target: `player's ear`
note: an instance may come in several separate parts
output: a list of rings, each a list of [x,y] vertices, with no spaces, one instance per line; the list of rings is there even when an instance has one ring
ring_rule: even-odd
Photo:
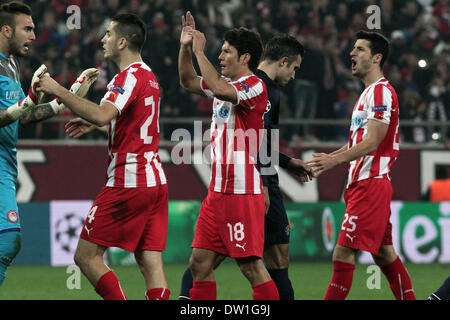
[[[1,32],[6,38],[10,39],[12,36],[13,32],[13,28],[11,26],[7,25],[3,25],[1,28]]]
[[[251,54],[249,53],[246,53],[242,54],[240,58],[241,62],[248,65],[251,58]]]
[[[378,53],[374,55],[373,56],[372,60],[374,64],[380,64],[382,58],[382,54],[380,53]]]
[[[127,39],[125,37],[121,37],[118,42],[119,51],[120,50],[124,49],[128,46]]]
[[[289,64],[289,60],[288,57],[284,57],[280,59],[279,62],[279,66],[281,67],[285,66]]]

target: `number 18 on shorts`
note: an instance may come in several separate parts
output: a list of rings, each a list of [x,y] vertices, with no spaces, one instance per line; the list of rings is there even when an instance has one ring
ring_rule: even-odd
[[[233,258],[255,256],[262,257],[264,245],[264,199],[262,194],[250,195],[246,195],[224,194],[210,191],[207,197],[202,204],[197,222],[196,230],[192,247],[208,249]]]

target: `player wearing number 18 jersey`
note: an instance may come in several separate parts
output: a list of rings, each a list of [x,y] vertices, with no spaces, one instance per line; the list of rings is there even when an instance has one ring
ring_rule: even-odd
[[[203,34],[195,29],[195,22],[189,11],[183,19],[183,27],[180,39],[179,68],[180,82],[184,89],[197,94],[214,98],[211,131],[212,177],[208,194],[201,207],[192,244],[193,249],[190,263],[193,279],[193,286],[189,293],[192,300],[216,299],[217,295],[214,274],[214,269],[217,260],[227,256],[235,258],[242,272],[253,286],[253,299],[279,299],[278,291],[262,261],[264,242],[264,201],[261,178],[257,168],[257,157],[263,126],[263,116],[267,106],[267,89],[263,81],[254,75],[263,50],[260,35],[245,28],[232,29],[224,33],[224,41],[219,58],[221,69],[220,76],[204,54],[205,38]],[[197,74],[191,62],[194,53],[201,72],[201,78]]]
[[[46,76],[41,79],[39,90],[56,95],[64,104],[83,119],[71,121],[66,129],[77,136],[90,130],[95,126],[107,125],[109,134],[108,147],[109,159],[106,184],[96,198],[87,217],[81,233],[74,259],[76,263],[95,288],[96,292],[106,299],[127,299],[115,274],[103,263],[103,256],[107,247],[118,247],[134,253],[147,286],[146,299],[169,299],[169,292],[163,268],[161,251],[165,250],[168,220],[168,194],[166,178],[158,155],[160,87],[150,67],[142,61],[140,54],[146,35],[146,27],[140,18],[132,14],[120,14],[113,18],[102,40],[105,58],[116,63],[120,71],[108,85],[107,92],[99,105],[76,97],[60,86],[51,78]]]
[[[390,170],[399,153],[398,121],[399,117],[398,101],[395,91],[383,75],[382,66],[389,53],[389,41],[379,33],[361,31],[356,34],[357,39],[350,54],[352,63],[352,74],[364,82],[366,87],[354,107],[350,128],[349,143],[340,149],[330,154],[312,154],[315,158],[307,162],[313,169],[316,176],[342,163],[349,163],[348,181],[344,196],[346,204],[346,211],[337,243],[333,253],[333,275],[324,299],[345,299],[350,289],[355,267],[355,257],[358,250],[370,251],[376,264],[380,266],[388,281],[396,299],[415,299],[409,275],[400,259],[397,255],[392,242],[392,227],[390,221],[390,204],[392,197]]]

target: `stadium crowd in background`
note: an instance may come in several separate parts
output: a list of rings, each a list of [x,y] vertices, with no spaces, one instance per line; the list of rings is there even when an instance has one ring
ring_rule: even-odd
[[[105,1],[95,0],[43,1],[35,0],[26,2],[32,7],[35,17],[37,39],[31,48],[30,59],[21,61],[22,73],[22,83],[30,83],[33,72],[42,62],[46,65],[51,75],[64,86],[68,87],[82,70],[93,66],[101,70],[99,78],[90,92],[88,99],[99,102],[108,81],[116,72],[113,65],[101,60],[103,53],[100,43],[109,21],[104,18],[123,11],[134,12],[142,16],[149,30],[148,40],[142,54],[151,64],[163,89],[160,117],[209,117],[211,100],[184,92],[178,83],[177,56],[179,47],[180,21],[183,12],[190,10],[197,18],[197,28],[207,35],[206,53],[211,62],[218,64],[217,56],[221,46],[223,31],[236,26],[242,26],[259,31],[264,42],[277,33],[287,33],[295,37],[305,45],[306,51],[304,61],[296,79],[284,88],[280,118],[303,119],[348,119],[363,85],[351,76],[349,55],[356,31],[366,29],[367,7],[376,3],[381,9],[381,32],[390,39],[392,51],[383,71],[398,93],[400,106],[400,120],[415,120],[419,125],[401,127],[401,141],[423,143],[436,139],[442,141],[449,140],[449,128],[434,128],[421,125],[420,120],[450,121],[450,53],[449,36],[450,0],[344,0],[340,1],[320,0],[230,0],[226,1],[212,0],[109,0]],[[346,141],[347,127],[319,126],[306,129],[296,125],[283,130],[283,141],[297,147],[300,140],[313,141]],[[21,131],[21,138],[54,139],[58,137],[58,123],[42,123]],[[66,11],[69,5],[77,5],[81,10],[81,29],[68,30],[66,23],[71,14]],[[162,139],[170,139],[171,132],[176,127],[166,125],[162,130]],[[90,138],[106,138],[100,132],[92,132]]]

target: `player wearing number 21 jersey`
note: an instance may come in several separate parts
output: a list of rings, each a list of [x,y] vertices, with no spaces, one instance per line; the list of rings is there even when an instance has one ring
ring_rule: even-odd
[[[88,214],[82,229],[74,260],[83,273],[94,286],[97,293],[105,299],[127,299],[117,277],[103,262],[104,251],[109,247],[118,247],[134,253],[147,287],[146,298],[153,300],[167,300],[170,294],[164,272],[161,252],[165,250],[168,222],[168,197],[167,180],[158,153],[160,88],[157,80],[150,67],[144,63],[140,54],[146,37],[146,27],[144,22],[135,14],[119,14],[113,18],[102,41],[105,59],[112,61],[118,66],[120,71],[107,86],[107,92],[101,101],[100,105],[78,98],[60,86],[47,75],[40,80],[40,88],[47,93],[56,95],[67,107],[82,118],[70,121],[66,128],[67,133],[76,137],[92,129],[93,125],[100,127],[107,125],[109,137],[108,142],[108,152],[109,156],[106,185],[102,189],[95,200]]]
[[[160,158],[158,154],[159,132],[159,124],[160,88],[155,76],[149,66],[142,62],[132,64],[115,76],[107,86],[108,90],[102,101],[110,102],[118,109],[120,114],[108,124],[108,142],[109,162],[107,172],[108,178],[106,186],[131,188],[142,187],[149,187],[166,184],[166,177],[162,167]]]

